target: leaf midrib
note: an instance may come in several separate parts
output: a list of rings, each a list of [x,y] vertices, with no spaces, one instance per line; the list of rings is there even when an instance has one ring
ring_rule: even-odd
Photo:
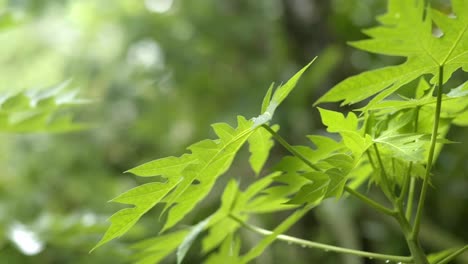
[[[444,59],[441,65],[438,66],[443,66],[449,62],[447,61],[457,46],[460,42],[460,40],[462,37],[466,32],[468,28],[468,23],[466,23],[463,30],[461,32],[457,37],[454,43],[454,44],[449,51],[449,52],[445,58]],[[457,56],[453,58],[452,59],[452,60],[456,58]],[[463,54],[467,52],[462,53]]]

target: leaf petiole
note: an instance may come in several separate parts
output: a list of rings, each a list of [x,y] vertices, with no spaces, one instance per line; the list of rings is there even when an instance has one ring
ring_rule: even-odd
[[[364,257],[371,259],[389,260],[389,261],[409,263],[413,263],[412,257],[374,253],[365,251],[357,250],[335,246],[322,243],[315,242],[294,237],[286,235],[281,234],[276,237],[277,240],[285,241],[289,244],[294,244],[310,248],[316,248],[338,253],[349,254]],[[241,219],[234,215],[230,214],[229,217],[247,229],[256,233],[267,236],[272,234],[274,232],[247,223]]]

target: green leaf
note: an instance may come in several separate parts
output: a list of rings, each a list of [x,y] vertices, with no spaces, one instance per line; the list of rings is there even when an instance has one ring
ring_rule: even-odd
[[[387,148],[393,157],[400,158],[404,160],[416,162],[423,162],[425,159],[424,155],[425,147],[429,141],[423,139],[427,135],[421,134],[400,134],[386,133],[377,138],[374,139],[374,142],[381,144],[385,148]]]
[[[256,175],[258,175],[263,167],[268,158],[270,151],[274,144],[274,140],[271,140],[272,136],[267,130],[260,126],[248,139],[249,145],[249,150],[251,154],[249,162]],[[273,126],[272,128],[275,132],[279,130],[279,126]]]
[[[278,211],[291,209],[297,207],[297,205],[287,204],[290,199],[289,197],[294,194],[305,184],[311,182],[300,175],[294,173],[278,175],[276,173],[271,175],[275,184],[262,190],[256,188],[264,184],[257,185],[256,187],[248,188],[245,193],[246,197],[240,195],[239,199],[246,202],[242,203],[238,202],[236,205],[236,212],[251,213],[265,213]],[[257,193],[253,191],[260,191]],[[249,200],[245,201],[247,197]]]
[[[91,251],[92,251],[115,238],[121,236],[127,232],[140,218],[144,214],[152,208],[183,179],[177,181],[170,180],[165,183],[160,183],[158,182],[145,184],[132,189],[120,195],[111,201],[115,202],[134,205],[136,207],[123,209],[112,215],[110,219],[111,225],[98,243]]]
[[[209,228],[209,232],[207,236],[203,239],[202,244],[202,251],[207,252],[218,246],[226,237],[237,229],[238,223],[229,218],[228,217],[233,209],[238,198],[240,191],[237,182],[233,179],[231,179],[225,189],[222,196],[221,201],[221,205],[219,209],[214,213],[207,228]]]
[[[267,110],[268,106],[270,103],[272,95],[272,92],[274,87],[274,83],[272,83],[269,88],[262,102],[261,113],[262,114]]]
[[[192,152],[189,154],[185,154],[180,157],[169,157],[149,162],[128,171],[140,176],[156,176],[160,175],[168,179],[178,178],[182,177],[182,179],[175,188],[164,200],[166,204],[164,211],[169,210],[167,221],[164,226],[163,231],[173,226],[195,207],[196,204],[206,196],[214,184],[217,178],[221,175],[229,168],[236,153],[248,138],[255,130],[252,126],[252,121],[247,121],[245,118],[238,116],[238,128],[235,129],[226,124],[214,124],[213,128],[218,136],[218,140],[204,140],[194,144],[188,148]],[[200,183],[192,184],[196,179]]]
[[[316,56],[310,63],[305,66],[293,76],[283,85],[277,88],[273,95],[273,96],[266,109],[262,113],[262,114],[257,117],[253,119],[254,123],[254,127],[257,127],[270,121],[273,116],[276,109],[289,94],[293,90],[301,76],[315,60]],[[271,92],[269,91],[263,102],[262,107],[262,111],[266,102],[267,98]]]
[[[218,252],[211,254],[208,258],[204,263],[211,264],[217,264],[221,263],[226,264],[238,264],[240,260],[239,261],[239,256],[241,245],[239,237],[233,234],[229,234],[224,240]]]
[[[358,128],[358,118],[354,113],[350,112],[346,118],[342,113],[324,109],[318,108],[322,119],[322,123],[327,126],[327,131],[333,133],[338,133],[342,136],[344,144],[354,153],[357,158],[361,156],[367,149],[372,143],[372,139],[367,135],[363,137]]]
[[[181,264],[186,254],[193,243],[199,234],[203,231],[205,227],[210,221],[211,217],[207,218],[196,225],[192,227],[190,231],[179,246],[177,250],[177,264]]]
[[[468,250],[468,245],[465,245],[465,246],[457,248],[453,248],[441,251],[436,253],[430,254],[428,255],[428,259],[430,264],[445,264],[450,263],[450,261],[454,259],[461,254]]]
[[[327,174],[320,172],[310,172],[302,176],[306,177],[312,182],[304,185],[288,203],[295,204],[300,204],[317,202],[321,200],[325,195],[330,182],[330,178]]]
[[[226,237],[238,230],[240,224],[231,219],[226,217],[209,228],[209,232],[207,236],[205,236],[202,242],[202,252],[206,253],[212,250],[218,246]],[[247,219],[247,217],[244,217],[243,220]]]
[[[164,226],[163,231],[173,226],[194,208],[196,204],[208,194],[218,177],[224,173],[230,166],[237,152],[255,130],[251,121],[247,121],[242,117],[238,117],[238,128],[234,129],[225,124],[217,124],[213,126],[214,129],[219,138],[218,140],[206,140],[196,143],[189,147],[196,162],[184,168],[180,173],[184,178],[171,194],[164,199],[166,203],[165,210],[169,209],[167,221]],[[194,180],[198,180],[199,184],[192,184]]]
[[[468,67],[468,52],[466,48],[468,44],[468,8],[465,0],[455,0],[452,4],[455,17],[449,16],[431,8],[423,21],[424,1],[390,0],[387,13],[379,18],[382,25],[363,31],[370,39],[353,42],[350,44],[357,48],[371,52],[388,55],[408,57],[406,62],[402,64],[366,72],[349,78],[338,84],[318,100],[317,103],[343,101],[343,104],[353,104],[388,89],[385,96],[389,95],[405,84],[425,74],[430,74],[437,78],[439,67],[444,67],[444,81],[448,80],[453,72],[460,68],[466,71]],[[442,37],[432,36],[432,21],[436,24],[443,33]],[[385,98],[380,96],[379,101]]]
[[[85,103],[86,101],[79,99],[75,99],[76,95],[76,91],[67,92],[63,90],[69,85],[68,81],[51,88],[39,91],[27,91],[12,95],[0,95],[0,131],[14,133],[47,132],[66,132],[78,130],[86,128],[86,124],[74,123],[71,113],[63,113],[62,111],[71,106],[77,104]]]
[[[340,198],[343,192],[346,183],[348,172],[340,170],[336,168],[333,168],[328,170],[327,169],[326,173],[330,178],[330,182],[326,192],[325,197],[335,197],[338,199]]]
[[[18,94],[10,97],[5,100],[1,105],[1,110],[4,111],[12,112],[21,111],[25,111],[29,109],[31,105],[30,104],[30,98],[24,94],[20,93]]]
[[[135,263],[140,264],[151,264],[158,263],[164,258],[176,249],[182,242],[189,232],[190,231],[186,229],[182,229],[168,234],[160,235],[154,238],[144,240],[130,247],[138,252],[132,258],[136,260]]]
[[[181,177],[181,173],[183,169],[189,165],[195,162],[193,155],[185,154],[180,157],[168,157],[148,162],[127,171],[135,175],[144,177],[157,176],[162,176],[169,179],[177,178]]]
[[[136,197],[147,196],[147,192],[145,185],[133,189],[121,196],[117,197],[114,201],[133,204],[137,207],[122,210],[115,214],[111,218],[112,223],[103,238],[93,249],[98,247],[114,238],[122,235],[136,223],[141,216],[158,203],[162,202],[166,203],[163,213],[168,212],[167,220],[163,227],[162,232],[175,225],[187,214],[209,193],[218,177],[228,170],[237,152],[244,143],[253,135],[253,139],[250,141],[252,154],[251,162],[254,170],[258,173],[265,162],[271,145],[270,136],[262,130],[256,134],[260,125],[269,121],[275,109],[286,97],[294,87],[303,72],[309,67],[310,63],[296,74],[284,85],[277,89],[270,102],[271,88],[267,93],[263,103],[262,110],[267,109],[262,115],[267,114],[268,118],[261,117],[248,121],[243,116],[238,116],[238,125],[235,129],[224,123],[214,124],[213,128],[218,138],[214,140],[203,140],[188,147],[191,153],[176,157],[169,157],[149,162],[127,171],[143,177],[154,176],[161,176],[166,179],[167,183],[153,183],[163,187],[157,196],[153,196],[152,199],[146,198],[144,202],[137,199],[123,199],[131,194]],[[180,261],[194,238],[207,223],[197,227],[185,241],[184,246],[179,251]],[[214,224],[222,220],[227,210],[223,210],[214,215]],[[268,114],[268,109],[273,110]]]
[[[284,99],[286,98],[296,85],[298,81],[302,75],[310,66],[316,59],[318,57],[315,57],[310,63],[305,66],[292,77],[283,85],[278,88],[273,95],[273,97],[270,103],[269,108],[272,104],[275,105],[274,109],[281,104]]]

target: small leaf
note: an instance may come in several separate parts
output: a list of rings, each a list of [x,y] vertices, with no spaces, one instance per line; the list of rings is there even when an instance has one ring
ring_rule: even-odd
[[[304,175],[307,178],[312,182],[304,185],[288,203],[293,204],[297,204],[312,203],[320,201],[324,196],[327,190],[330,180],[329,176],[327,174],[320,172],[311,172]]]
[[[157,182],[145,184],[132,189],[120,195],[111,201],[115,202],[135,205],[135,207],[122,209],[110,217],[111,225],[98,243],[91,251],[92,251],[113,239],[121,236],[127,232],[140,218],[144,214],[153,207],[168,193],[183,179],[178,180],[180,181],[169,181],[165,183],[161,183]]]
[[[144,240],[135,244],[131,248],[137,251],[133,258],[137,264],[151,264],[158,263],[164,258],[176,249],[182,242],[189,232],[190,231],[186,229],[182,229],[171,233],[157,236],[157,237]]]
[[[313,60],[299,71],[284,84],[277,88],[273,95],[273,96],[267,107],[265,111],[262,111],[262,114],[257,117],[253,118],[254,123],[254,127],[257,127],[270,121],[273,116],[276,109],[295,87],[298,81],[307,68],[314,62],[317,57],[316,56]],[[262,103],[262,110],[264,109],[264,105]],[[270,92],[267,92],[267,97]],[[267,99],[264,99],[264,104]]]
[[[358,118],[354,113],[350,112],[346,118],[342,113],[324,109],[318,108],[322,119],[322,123],[327,126],[327,131],[333,133],[339,133],[343,139],[344,144],[355,154],[356,158],[360,157],[367,149],[372,143],[372,139],[367,135],[363,137],[358,128]]]
[[[310,63],[305,66],[292,77],[283,85],[282,85],[276,90],[270,103],[270,105],[273,104],[277,106],[279,106],[282,102],[289,94],[294,88],[302,75],[316,59],[318,57],[315,57]]]
[[[209,222],[211,217],[207,218],[196,225],[192,227],[190,231],[183,241],[179,246],[177,250],[177,264],[181,264],[186,254],[193,243],[199,234],[203,231],[205,227]]]
[[[330,182],[327,189],[325,196],[326,197],[333,197],[340,198],[342,194],[346,183],[348,172],[345,172],[335,168],[333,168],[328,170],[327,169],[326,173],[330,178]]]
[[[274,87],[274,83],[272,83],[269,88],[262,102],[261,113],[262,114],[267,110],[268,106],[270,103],[272,95],[272,92]]]
[[[393,157],[400,158],[404,160],[416,162],[420,162],[424,161],[424,154],[425,146],[429,143],[425,140],[423,140],[425,136],[424,134],[400,134],[396,133],[394,134],[387,133],[389,134],[384,134],[378,138],[374,139],[374,142],[381,144],[383,147],[387,148]]]
[[[274,144],[274,140],[271,140],[272,136],[267,130],[260,126],[248,139],[249,145],[249,150],[251,154],[249,162],[256,175],[258,175],[268,158],[270,151]],[[279,130],[279,126],[273,126],[272,128],[275,132]]]
[[[20,93],[16,95],[8,98],[1,104],[1,110],[10,112],[25,111],[29,109],[30,107],[30,101],[29,97],[22,93]]]
[[[208,258],[204,263],[209,264],[221,264],[219,263],[228,264],[238,264],[240,260],[239,259],[239,254],[241,246],[240,239],[239,237],[233,234],[229,234],[224,240],[218,252],[211,254]]]

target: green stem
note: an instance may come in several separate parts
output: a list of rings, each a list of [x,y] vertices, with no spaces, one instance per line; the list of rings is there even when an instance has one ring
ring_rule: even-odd
[[[438,133],[439,124],[441,108],[442,104],[443,82],[443,66],[439,66],[439,74],[437,94],[437,98],[436,107],[434,115],[434,122],[429,151],[425,174],[418,203],[412,234],[413,239],[417,238],[419,234],[421,219],[428,187],[430,174],[432,167]]]
[[[411,172],[413,164],[411,161],[408,166],[408,168],[402,188],[398,198],[398,201],[402,207],[403,204],[403,201],[408,191],[410,183],[411,176]]]
[[[360,200],[365,203],[372,207],[378,211],[382,213],[390,216],[394,216],[396,212],[369,198],[353,189],[346,185],[345,185],[344,189],[346,191]]]
[[[412,165],[413,167],[413,162],[410,162],[409,165],[407,174],[406,183],[408,188],[408,192],[406,210],[405,216],[409,223],[413,222],[412,221],[413,205],[414,197],[414,193],[416,181],[415,177],[411,177]],[[415,107],[414,127],[413,131],[417,134],[419,123],[419,118],[420,106]],[[406,190],[405,190],[400,197],[400,203],[402,203],[403,198],[404,200],[404,195],[406,195]],[[409,187],[408,186],[408,181],[409,183]]]
[[[403,210],[399,203],[394,203],[395,209],[396,211],[395,218],[399,224],[402,231],[411,254],[414,260],[414,263],[419,264],[429,264],[426,256],[420,244],[418,239],[414,239],[412,236],[412,229],[408,221],[405,217]]]
[[[280,144],[292,154],[313,169],[317,171],[322,171],[317,166],[313,164],[305,157],[300,153],[295,150],[290,144],[277,133],[267,125],[263,123],[262,127],[266,129]],[[393,216],[394,212],[382,205],[377,202],[372,200],[361,194],[349,187],[345,185],[345,191],[356,197],[365,203],[385,214]]]
[[[413,263],[413,257],[382,254],[363,251],[345,248],[311,241],[298,238],[286,235],[281,235],[276,236],[276,239],[287,242],[289,244],[295,244],[304,247],[323,249],[323,250],[328,251],[359,256],[368,258],[372,259],[376,259],[387,260],[396,262]],[[247,229],[259,234],[267,236],[272,234],[274,232],[267,230],[263,229],[247,223],[241,219],[231,214],[230,217],[231,218]]]
[[[407,200],[406,213],[406,217],[410,223],[412,220],[413,209],[414,199],[415,189],[416,179],[413,177],[411,177],[410,180],[409,190]]]
[[[306,164],[311,168],[317,171],[322,171],[317,166],[313,164],[306,158],[301,154],[295,150],[292,146],[277,133],[269,126],[263,123],[262,127],[268,131],[280,144],[292,154],[303,161]]]
[[[373,145],[377,158],[378,162],[382,175],[382,182],[381,187],[384,193],[390,201],[394,202],[395,200],[394,194],[393,193],[390,188],[390,182],[389,182],[387,173],[386,173],[384,165],[378,148],[376,144]]]
[[[438,262],[435,264],[443,264],[450,263],[448,262],[455,258],[459,255],[460,255],[467,250],[468,250],[468,245],[465,245],[465,246],[454,252]]]

